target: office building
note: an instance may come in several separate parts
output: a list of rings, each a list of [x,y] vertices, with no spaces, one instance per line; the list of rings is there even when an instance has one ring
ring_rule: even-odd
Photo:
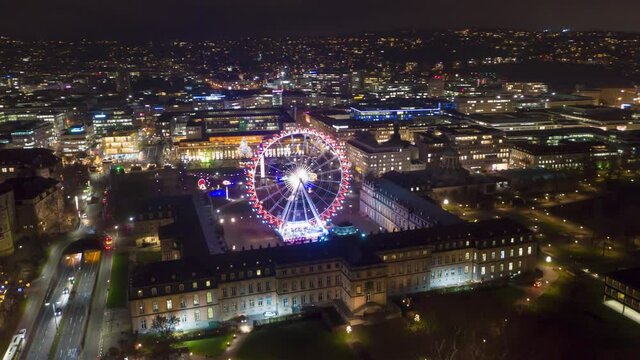
[[[640,322],[640,268],[632,268],[616,271],[606,274],[604,282],[604,304],[636,322]]]
[[[577,121],[584,126],[591,126],[600,128],[604,130],[617,130],[621,131],[632,130],[640,130],[640,116],[629,110],[620,109],[602,106],[582,105],[584,106],[568,106],[554,111],[555,113],[568,119]]]
[[[133,130],[110,130],[102,137],[101,146],[101,151],[103,158],[119,161],[136,161],[139,157],[140,150],[137,131]]]
[[[352,164],[353,168],[357,174],[361,176],[372,175],[377,176],[389,171],[410,171],[424,169],[424,164],[417,160],[417,149],[408,142],[401,140],[398,131],[388,140],[379,144],[372,134],[367,132],[359,133],[355,138],[346,141],[346,151],[347,157]]]
[[[453,107],[459,112],[464,114],[481,113],[495,113],[514,112],[516,108],[515,102],[511,96],[506,96],[496,95],[494,96],[484,96],[470,97],[462,96],[454,98]]]
[[[519,94],[526,95],[535,95],[544,94],[548,92],[548,85],[544,83],[538,82],[505,82],[502,86],[502,90],[509,93]]]
[[[582,169],[586,166],[593,166],[594,168],[618,158],[618,152],[601,142],[564,142],[557,145],[544,145],[521,142],[516,142],[511,146],[510,167],[523,169],[540,168],[555,170],[575,170]]]
[[[99,138],[111,131],[125,129],[134,127],[134,118],[133,111],[128,108],[104,108],[102,109],[90,111],[91,122],[95,136]]]
[[[437,115],[442,115],[442,105],[440,102],[420,101],[397,99],[382,102],[377,100],[369,101],[362,101],[351,107],[351,114],[353,119],[361,121],[397,121],[410,120],[413,118],[434,116]]]
[[[86,153],[91,143],[93,136],[92,128],[90,126],[82,125],[74,125],[64,130],[60,136],[59,147],[59,152],[64,156],[71,156]]]
[[[503,170],[507,169],[509,160],[509,147],[505,140],[503,132],[497,130],[476,125],[465,126],[460,125],[456,126],[441,126],[435,127],[426,132],[415,134],[419,159],[426,163],[427,167],[432,166],[439,166],[443,156],[452,152],[456,153],[463,168],[474,172]]]

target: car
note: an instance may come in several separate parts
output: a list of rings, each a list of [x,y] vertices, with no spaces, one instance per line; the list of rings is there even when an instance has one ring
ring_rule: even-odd
[[[263,316],[267,318],[272,317],[274,317],[278,315],[277,312],[269,311],[267,311],[263,313]]]
[[[55,308],[55,315],[56,317],[60,317],[62,314],[62,310],[61,308],[57,308],[56,310]]]
[[[68,287],[65,287],[63,290],[63,295],[67,295],[69,294],[69,290]]]
[[[24,339],[26,336],[27,329],[26,331],[26,329],[22,329],[20,330],[15,334],[19,336],[20,336]]]
[[[542,286],[542,282],[541,280],[538,280],[534,281],[532,286],[535,288],[540,288]]]

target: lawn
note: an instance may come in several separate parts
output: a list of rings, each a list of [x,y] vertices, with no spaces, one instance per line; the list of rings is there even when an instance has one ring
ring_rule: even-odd
[[[136,262],[139,264],[146,264],[154,262],[158,262],[161,261],[161,253],[158,248],[156,252],[156,250],[145,250],[137,251],[136,254]]]
[[[114,253],[112,260],[112,269],[108,295],[106,304],[107,308],[112,308],[125,307],[127,302],[127,289],[128,267],[128,253]]]
[[[185,347],[189,349],[189,351],[196,355],[210,357],[216,357],[222,354],[227,349],[227,342],[232,341],[234,335],[230,334],[225,335],[221,335],[208,338],[181,342],[174,344],[174,347],[179,348]]]
[[[257,329],[250,333],[238,353],[238,359],[243,360],[278,360],[289,359],[322,360],[326,359],[339,360],[356,358],[346,342],[346,333],[340,332],[331,332],[319,318],[267,326]]]
[[[521,289],[512,286],[448,294],[425,293],[414,298],[413,310],[420,314],[421,327],[406,318],[398,318],[374,325],[354,327],[353,337],[359,344],[364,358],[377,360],[398,359],[444,358],[456,349],[455,359],[481,358],[486,359],[607,359],[635,357],[640,349],[640,344],[636,341],[640,326],[634,323],[602,305],[602,282],[588,275],[575,277],[564,272],[556,283],[529,306],[515,304],[524,295]],[[437,355],[438,348],[442,349],[441,355]]]

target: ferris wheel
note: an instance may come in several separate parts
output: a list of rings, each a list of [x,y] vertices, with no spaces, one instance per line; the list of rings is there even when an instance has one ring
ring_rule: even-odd
[[[294,129],[284,131],[261,145],[258,154],[247,167],[247,185],[249,198],[253,205],[254,211],[278,231],[286,242],[294,242],[306,239],[318,239],[327,233],[326,221],[340,210],[348,189],[351,176],[350,166],[338,144],[332,138],[310,129]]]

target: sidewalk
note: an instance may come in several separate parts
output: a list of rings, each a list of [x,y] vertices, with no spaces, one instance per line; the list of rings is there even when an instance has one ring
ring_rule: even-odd
[[[99,356],[102,356],[107,353],[110,348],[115,348],[120,349],[120,343],[123,341],[130,341],[132,328],[128,309],[124,308],[119,308],[117,309],[106,310],[102,326],[101,335],[99,342]]]

